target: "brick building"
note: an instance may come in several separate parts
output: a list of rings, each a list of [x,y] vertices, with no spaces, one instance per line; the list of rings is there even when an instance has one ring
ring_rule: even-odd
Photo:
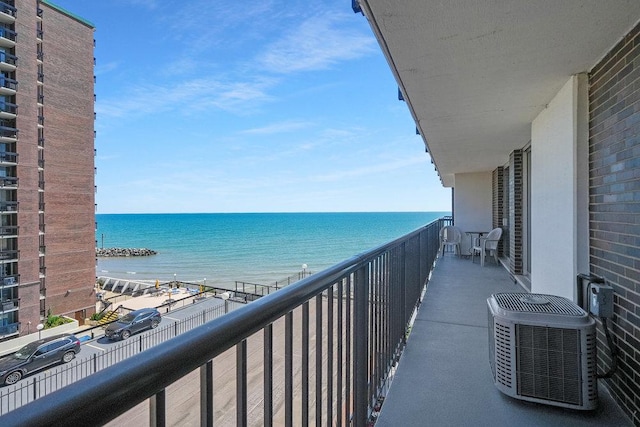
[[[95,279],[94,88],[94,28],[92,24],[44,0],[2,0],[0,4],[0,231],[0,339],[4,340],[35,331],[49,313],[82,319],[93,312],[95,305],[93,287]]]

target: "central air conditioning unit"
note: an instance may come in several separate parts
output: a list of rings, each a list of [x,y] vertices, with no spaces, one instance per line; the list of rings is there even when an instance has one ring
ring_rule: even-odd
[[[596,409],[598,402],[596,355],[596,322],[581,308],[566,298],[551,295],[519,293],[497,293],[488,298],[490,363],[496,387],[505,394],[518,399],[581,410]]]

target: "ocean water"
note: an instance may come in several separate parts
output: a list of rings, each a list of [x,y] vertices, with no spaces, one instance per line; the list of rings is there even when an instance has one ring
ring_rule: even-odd
[[[155,250],[159,254],[146,257],[98,258],[95,275],[133,280],[154,280],[167,281],[175,279],[187,282],[201,282],[205,279],[210,286],[229,287],[236,281],[269,284],[301,271],[304,263],[311,272],[317,272],[348,258],[400,237],[446,214],[445,212],[403,212],[399,213],[250,213],[228,214],[97,214],[96,242],[98,247],[145,248]]]

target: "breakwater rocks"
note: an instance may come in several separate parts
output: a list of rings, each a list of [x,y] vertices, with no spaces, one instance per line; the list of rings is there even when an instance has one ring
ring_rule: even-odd
[[[157,252],[153,250],[145,248],[101,248],[103,249],[96,248],[96,256],[101,257],[121,257],[144,256],[149,256],[157,254]]]

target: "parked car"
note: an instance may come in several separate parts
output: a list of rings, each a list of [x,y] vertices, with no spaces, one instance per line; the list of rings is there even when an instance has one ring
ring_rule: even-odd
[[[0,383],[7,385],[11,385],[16,383],[26,375],[58,363],[65,363],[70,362],[81,349],[79,339],[71,334],[61,334],[37,340],[26,345],[14,353],[0,359]]]
[[[111,340],[120,339],[125,340],[135,333],[148,329],[152,329],[157,327],[161,321],[161,314],[154,308],[145,308],[133,311],[127,314],[116,321],[108,325],[105,331],[105,336]]]

